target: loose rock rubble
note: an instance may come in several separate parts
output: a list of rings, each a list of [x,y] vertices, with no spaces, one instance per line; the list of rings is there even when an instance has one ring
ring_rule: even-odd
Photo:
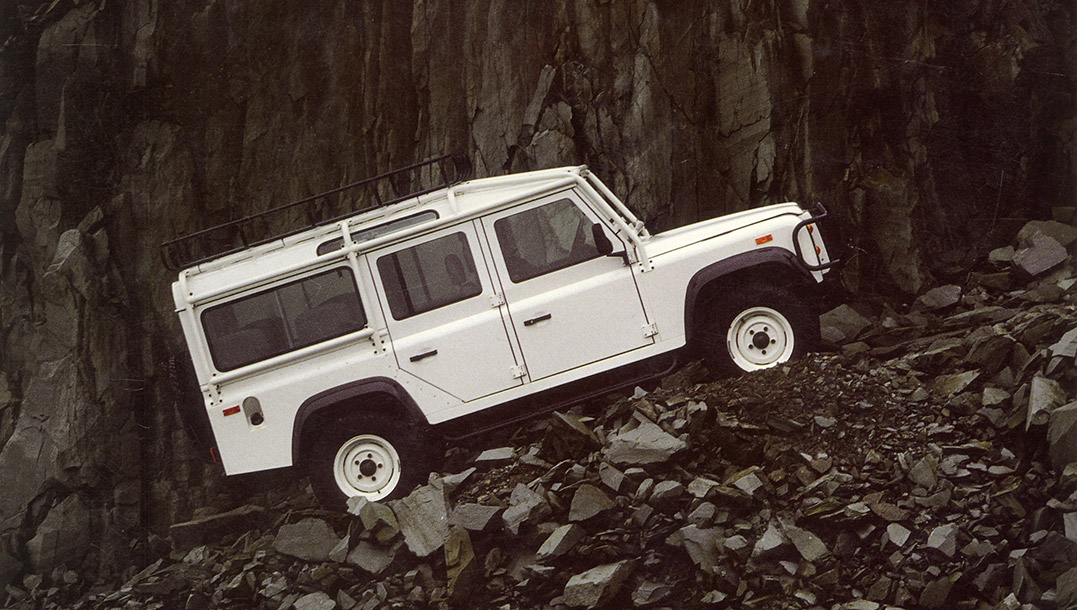
[[[755,608],[1048,610],[1077,607],[1077,297],[1073,256],[1046,266],[1061,245],[1048,228],[1024,234],[1012,258],[993,253],[988,268],[971,274],[967,286],[939,286],[906,308],[886,303],[851,303],[823,315],[823,335],[834,351],[736,379],[714,380],[696,363],[665,379],[660,387],[599,401],[514,430],[511,447],[494,448],[489,438],[448,451],[443,473],[403,499],[382,504],[353,500],[348,515],[318,511],[295,498],[272,506],[246,507],[174,526],[172,544],[150,565],[131,567],[124,582],[92,585],[64,569],[24,577],[21,588],[7,588],[11,608],[253,608],[310,610],[396,608]]]

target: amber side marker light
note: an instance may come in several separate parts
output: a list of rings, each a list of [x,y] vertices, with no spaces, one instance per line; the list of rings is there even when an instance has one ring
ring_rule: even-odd
[[[772,241],[773,239],[772,234],[768,234],[757,238],[755,240],[756,245],[762,245]]]

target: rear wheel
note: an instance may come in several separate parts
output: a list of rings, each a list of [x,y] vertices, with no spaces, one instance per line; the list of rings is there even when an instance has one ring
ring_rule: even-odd
[[[325,420],[307,435],[308,457],[305,461],[308,477],[320,503],[328,509],[345,509],[349,497],[363,497],[371,501],[385,501],[406,495],[412,488],[426,480],[431,462],[422,442],[422,437],[417,428],[395,416],[380,416],[368,413],[341,415]]]
[[[701,342],[708,365],[720,373],[735,374],[765,369],[803,356],[816,342],[819,330],[818,317],[813,307],[799,299],[787,290],[771,285],[736,286],[713,302],[710,308],[710,317],[701,330]]]

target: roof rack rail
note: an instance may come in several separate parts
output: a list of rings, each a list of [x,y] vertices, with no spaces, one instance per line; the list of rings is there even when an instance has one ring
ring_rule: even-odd
[[[448,154],[374,176],[337,188],[189,234],[161,244],[161,257],[166,268],[175,271],[220,258],[247,248],[270,242],[319,226],[435,191],[469,179],[472,172],[470,161],[461,154]],[[351,203],[349,210],[341,211],[342,203]],[[269,236],[253,238],[252,233]]]

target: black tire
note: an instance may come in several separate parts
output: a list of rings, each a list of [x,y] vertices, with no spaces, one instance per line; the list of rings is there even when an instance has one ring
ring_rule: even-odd
[[[709,368],[722,375],[736,375],[766,368],[801,357],[816,346],[819,336],[819,316],[814,306],[783,288],[768,284],[740,285],[734,284],[708,304],[699,335],[699,344]]]
[[[426,435],[399,415],[368,411],[361,413],[338,414],[315,423],[312,429],[304,433],[305,453],[304,466],[315,494],[322,506],[331,510],[346,510],[349,496],[364,496],[373,501],[386,501],[405,496],[416,486],[426,481],[439,445],[425,440]],[[338,474],[343,480],[338,483]]]

